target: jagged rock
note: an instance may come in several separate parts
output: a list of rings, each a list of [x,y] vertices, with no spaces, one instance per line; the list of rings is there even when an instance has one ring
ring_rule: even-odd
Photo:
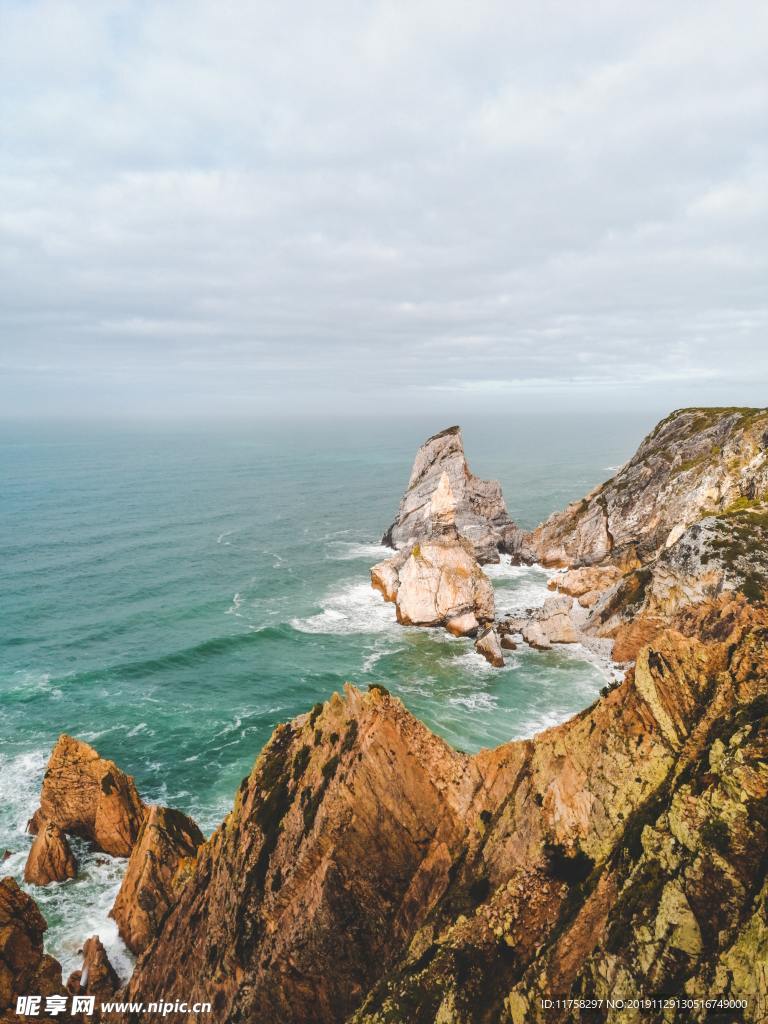
[[[624,571],[634,570],[677,542],[684,531],[709,511],[721,513],[735,505],[753,503],[768,492],[768,409],[699,408],[678,410],[666,418],[647,436],[633,457],[613,478],[564,510],[555,514],[525,538],[518,539],[518,552],[521,559],[556,566],[582,566],[610,562]]]
[[[131,952],[138,953],[147,947],[157,931],[159,924],[177,898],[179,886],[204,838],[194,821],[179,811],[159,806],[150,806],[129,860],[126,872],[111,913],[117,924],[121,936]]]
[[[27,834],[36,835],[44,821],[41,809],[39,807],[27,822],[26,830]]]
[[[434,626],[443,625],[455,635],[473,635],[481,625],[492,621],[494,617],[494,599],[492,585],[476,561],[471,544],[454,534],[412,545],[389,560],[374,566],[371,572],[372,585],[383,592],[386,599],[395,601],[398,621],[405,625]]]
[[[77,876],[77,863],[65,836],[59,827],[52,822],[43,822],[30,849],[24,872],[24,880],[28,883],[44,886],[52,882],[61,882]]]
[[[533,1005],[541,967],[557,965],[540,983],[551,988],[590,968],[592,952],[636,903],[618,899],[633,877],[640,848],[655,858],[643,822],[654,824],[671,851],[691,834],[690,871],[694,869],[706,812],[686,825],[660,820],[672,798],[685,814],[691,794],[708,794],[710,772],[717,770],[734,806],[728,811],[715,793],[705,799],[731,820],[740,801],[763,800],[767,679],[764,671],[768,615],[747,608],[723,636],[720,610],[714,607],[693,638],[665,631],[623,683],[583,714],[528,741],[513,742],[469,757],[452,750],[409,715],[398,701],[377,690],[364,696],[353,690],[276,731],[238,795],[233,813],[201,851],[179,900],[168,914],[153,945],[141,956],[124,998],[212,998],[219,1019],[279,1019],[288,1023],[344,1020],[362,1003],[354,1021],[412,1020],[414,1007],[453,1005],[456,1019],[467,1023],[479,998],[486,1007]],[[634,991],[664,988],[671,947],[689,957],[696,944],[688,913],[673,886],[659,905],[656,945],[634,965],[659,963],[660,971],[635,974]],[[757,806],[741,819],[727,869],[742,881],[727,888],[731,920],[742,920],[752,898],[744,879],[767,862],[768,834]],[[715,956],[730,956],[737,933],[714,924]],[[704,897],[711,874],[703,872],[700,883],[685,875]],[[711,826],[712,843],[722,845],[720,826]],[[594,872],[595,885],[574,888]],[[691,904],[695,916],[712,910]],[[570,916],[561,916],[570,894]]]
[[[137,837],[144,815],[145,808],[138,794],[132,777],[126,775],[111,761],[103,758],[87,743],[64,734],[59,739],[51,755],[45,775],[41,793],[41,806],[28,827],[39,827],[41,819],[55,824],[63,831],[75,833],[91,840],[101,850],[115,856],[128,856]]]
[[[83,947],[83,967],[72,973],[67,982],[67,990],[72,994],[94,995],[101,1000],[108,1000],[116,993],[120,986],[120,980],[109,959],[105,949],[98,936],[94,935],[87,939]]]
[[[707,517],[685,530],[671,547],[665,549],[653,562],[624,576],[596,602],[584,627],[589,633],[614,639],[614,659],[621,661],[632,660],[639,649],[686,609],[705,604],[720,596],[739,595],[752,604],[764,602],[768,584],[768,505],[758,503],[753,506]]]
[[[516,529],[509,519],[500,486],[497,481],[482,480],[472,474],[468,468],[459,427],[451,427],[429,438],[417,452],[407,489],[402,499],[396,520],[385,533],[382,543],[398,548],[441,534],[447,525],[455,524],[460,535],[472,545],[476,558],[481,562],[498,562],[500,548],[505,549],[505,537]]]
[[[511,636],[507,635],[503,635],[500,640],[501,647],[505,650],[513,651],[517,650],[517,643],[513,640]]]
[[[0,880],[0,1022],[18,1021],[15,1011],[17,996],[37,995],[44,998],[39,1019],[46,1020],[62,1018],[51,1018],[45,1013],[44,996],[65,995],[61,974],[61,966],[55,959],[43,952],[43,936],[48,926],[35,903],[18,885],[14,879],[7,877]]]
[[[475,642],[475,650],[479,653],[492,665],[499,668],[504,667],[504,660],[502,650],[502,646],[498,634],[494,628],[488,628],[481,633]]]

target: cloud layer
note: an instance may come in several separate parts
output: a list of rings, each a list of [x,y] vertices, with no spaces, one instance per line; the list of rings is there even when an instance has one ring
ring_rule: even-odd
[[[456,2],[452,0],[259,4],[231,1],[0,0],[0,117],[4,139],[0,168],[0,400],[4,413],[234,413],[403,407],[594,401],[761,402],[768,375],[766,279],[768,51],[768,7],[756,2],[647,4]]]

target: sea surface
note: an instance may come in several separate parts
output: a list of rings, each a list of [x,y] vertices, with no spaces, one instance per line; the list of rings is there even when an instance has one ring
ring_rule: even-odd
[[[467,752],[533,734],[592,703],[605,681],[605,670],[578,646],[537,653],[524,647],[510,654],[503,670],[493,669],[473,651],[471,642],[396,624],[394,609],[369,587],[368,568],[389,553],[378,541],[393,518],[418,444],[449,422],[385,419],[315,423],[308,420],[203,426],[9,425],[0,428],[0,857],[10,851],[1,871],[20,880],[30,840],[23,830],[36,805],[47,757],[61,732],[83,738],[134,776],[144,800],[181,808],[210,833],[231,807],[234,792],[276,724],[306,710],[350,680],[357,684],[382,683],[449,743]],[[651,418],[512,416],[463,421],[465,446],[472,471],[501,480],[510,514],[528,528],[613,474],[652,425]],[[108,915],[125,863],[76,845],[81,867],[78,879],[32,891],[48,921],[47,946],[68,972],[80,964],[79,949],[88,935],[99,933],[120,972],[130,971],[130,960]],[[504,564],[490,569],[500,609],[539,605],[546,595],[547,572]]]

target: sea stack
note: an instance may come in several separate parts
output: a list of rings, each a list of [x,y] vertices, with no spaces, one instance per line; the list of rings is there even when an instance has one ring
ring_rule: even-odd
[[[471,473],[465,455],[461,431],[458,426],[452,426],[432,436],[421,445],[415,458],[409,481],[395,520],[385,533],[382,542],[399,550],[415,542],[441,533],[444,527],[445,509],[450,507],[457,531],[472,547],[475,557],[481,563],[499,562],[499,553],[518,531],[508,515],[500,484],[494,480],[483,480]]]

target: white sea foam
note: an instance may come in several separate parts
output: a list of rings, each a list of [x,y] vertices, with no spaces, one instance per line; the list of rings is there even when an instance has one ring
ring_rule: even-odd
[[[365,559],[372,563],[391,557],[394,553],[394,549],[380,544],[333,541],[327,545],[328,549],[327,557],[332,559],[341,561]]]
[[[241,617],[240,610],[242,603],[242,595],[237,591],[233,596],[232,602],[230,606],[226,611],[225,614],[233,615],[237,617]]]
[[[541,607],[550,593],[547,588],[547,583],[555,573],[539,565],[516,565],[511,562],[510,556],[503,555],[500,563],[484,566],[484,570],[494,585],[495,600],[497,613],[508,614],[528,608]]]
[[[230,546],[231,542],[226,539],[232,535],[234,531],[230,530],[221,533],[217,538],[216,544],[223,544],[226,546]]]
[[[454,706],[461,706],[473,711],[482,710],[493,710],[498,706],[498,701],[496,697],[486,692],[478,692],[473,694],[453,696],[448,699],[448,703]]]
[[[397,624],[393,605],[384,601],[383,597],[366,582],[355,581],[342,584],[332,589],[321,601],[323,611],[312,616],[292,619],[290,625],[302,633],[344,635],[360,633],[366,634],[389,633],[395,634],[401,628]]]

